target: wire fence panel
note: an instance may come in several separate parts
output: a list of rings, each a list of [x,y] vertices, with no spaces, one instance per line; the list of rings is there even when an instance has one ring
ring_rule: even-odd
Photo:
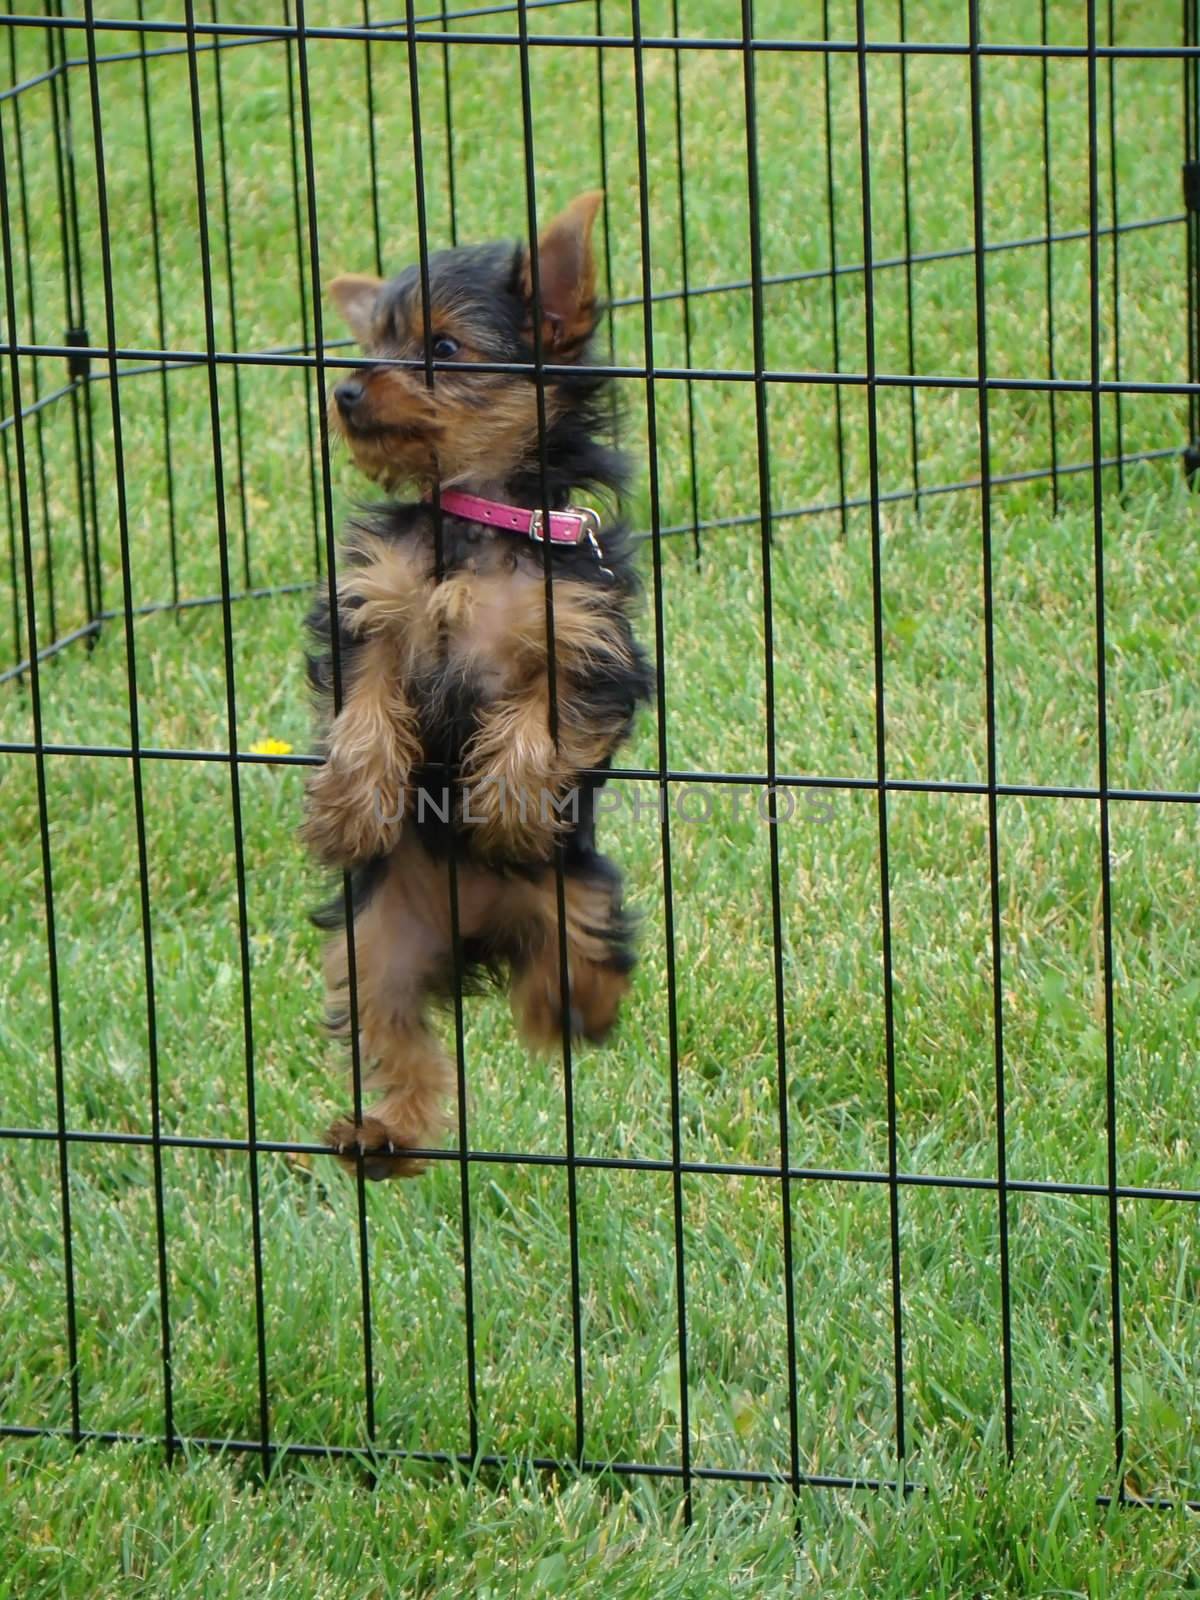
[[[1194,1127],[1200,1109],[1194,523],[1187,490],[1200,462],[1200,8],[886,0],[277,0],[49,0],[0,17],[0,229],[2,233],[0,755],[10,903],[0,909],[0,1124],[6,1342],[0,1432],[302,1455],[561,1466],[677,1481],[688,1519],[707,1482],[919,1489],[923,1467],[971,1444],[1013,1457],[1051,1444],[1104,1499],[1199,1505]],[[301,620],[315,593],[337,614],[339,542],[368,491],[331,427],[327,396],[351,374],[406,366],[428,394],[446,380],[430,309],[440,250],[538,236],[573,195],[602,189],[595,254],[606,319],[578,362],[532,310],[528,359],[475,362],[490,391],[533,394],[532,513],[556,509],[547,456],[564,382],[607,384],[597,431],[625,447],[654,692],[596,802],[641,921],[639,972],[614,1041],[592,1052],[571,1035],[565,853],[552,863],[562,1041],[534,1066],[496,1002],[471,996],[462,861],[448,865],[454,981],[444,1014],[457,1106],[422,1179],[400,1187],[340,1176],[322,1135],[339,1086],[318,1024],[317,953],[304,916],[323,888],[296,839],[310,749]],[[325,293],[333,277],[410,268],[423,305],[420,354],[362,356]],[[352,1120],[371,1112],[355,939],[346,939]],[[550,738],[559,743],[554,548],[542,544]],[[344,704],[346,640],[333,629],[331,700]],[[444,484],[433,495],[437,575],[445,573]],[[527,251],[532,308],[554,291]],[[357,888],[343,876],[337,917],[353,927]]]

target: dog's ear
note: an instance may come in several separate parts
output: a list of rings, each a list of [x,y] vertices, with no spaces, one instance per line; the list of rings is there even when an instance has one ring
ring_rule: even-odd
[[[335,278],[328,286],[328,296],[341,313],[358,342],[365,347],[370,341],[373,330],[373,316],[375,304],[382,283],[381,279],[366,275],[348,274]]]
[[[547,352],[557,352],[560,357],[577,353],[576,347],[592,333],[596,322],[596,267],[592,244],[592,229],[605,195],[601,189],[582,193],[542,230],[538,243],[538,286],[541,300],[543,346]],[[532,311],[533,292],[531,264],[527,250],[521,273],[521,290]]]

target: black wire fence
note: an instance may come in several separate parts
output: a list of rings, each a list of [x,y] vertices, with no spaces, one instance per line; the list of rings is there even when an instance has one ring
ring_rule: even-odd
[[[790,1218],[808,1184],[873,1185],[887,1197],[895,1460],[907,1455],[901,1208],[918,1189],[977,1191],[996,1206],[1004,1447],[1015,1449],[1009,1222],[1018,1195],[1093,1196],[1107,1209],[1114,1494],[1126,1499],[1120,1229],[1130,1202],[1200,1202],[1200,1189],[1125,1182],[1118,1163],[1110,817],[1114,805],[1196,804],[1194,791],[1110,784],[1105,670],[1105,511],[1145,462],[1200,466],[1200,6],[1014,7],[1001,36],[975,0],[940,34],[909,4],[554,0],[343,5],[187,0],[175,5],[45,2],[42,13],[1,16],[9,83],[0,94],[0,174],[5,340],[0,374],[7,564],[0,685],[29,715],[29,737],[5,739],[0,755],[36,771],[55,1113],[50,1125],[0,1127],[7,1161],[39,1141],[57,1150],[70,1438],[138,1438],[249,1450],[473,1461],[480,1452],[471,1244],[471,1169],[540,1163],[566,1173],[576,1466],[679,1479],[688,1499],[700,1479],[877,1487],[884,1479],[805,1470],[798,1441],[796,1272]],[[239,735],[234,611],[329,582],[338,530],[322,395],[339,370],[361,362],[326,319],[317,285],[344,266],[394,270],[394,179],[410,181],[417,251],[494,234],[470,162],[494,111],[461,86],[481,52],[505,62],[512,215],[536,235],[547,175],[578,139],[580,182],[606,188],[605,274],[613,330],[599,355],[641,431],[644,536],[659,679],[655,760],[612,773],[614,783],[753,785],[773,796],[861,791],[877,808],[887,1163],[869,1171],[805,1166],[792,1161],[781,847],[772,829],[769,858],[779,1150],[777,1163],[690,1160],[681,1129],[670,809],[661,818],[671,1149],[663,1158],[592,1156],[577,1151],[570,1042],[564,1039],[565,1148],[554,1154],[474,1148],[468,1126],[462,1001],[455,1007],[460,1119],[453,1147],[435,1156],[460,1167],[467,1433],[441,1451],[393,1451],[376,1429],[369,1215],[360,1174],[357,1206],[365,1427],[360,1447],[274,1437],[258,1169],[267,1153],[321,1158],[322,1146],[261,1138],[255,1110],[262,1024],[253,1004],[242,773],[255,765],[305,766],[309,756],[250,751]],[[1015,1178],[1006,1154],[999,803],[1005,797],[1090,802],[1098,816],[1106,1170],[1099,1182]],[[904,1170],[897,1137],[889,806],[900,792],[980,796],[986,807],[996,1147],[991,1177]],[[145,818],[147,774],[160,762],[214,763],[228,774],[244,1056],[244,1137],[172,1133],[163,1124],[152,871]],[[46,769],[57,759],[128,764],[135,822],[150,1098],[141,1127],[85,1129],[70,1115],[56,926],[56,842]],[[695,1452],[689,1418],[685,1179],[702,1173],[749,1178],[777,1188],[789,1381],[786,1465],[709,1465]],[[998,766],[992,561],[993,509],[1015,494],[1044,517],[1090,507],[1095,585],[1094,784],[1004,783]],[[607,1461],[588,1449],[577,1178],[591,1167],[659,1174],[668,1181],[674,1242],[673,1329],[681,1381],[676,1459]],[[983,564],[986,771],[978,781],[897,776],[888,763],[883,553],[889,511],[921,516],[954,495],[976,502]],[[255,1436],[212,1440],[178,1427],[173,1406],[170,1192],[173,1151],[240,1151],[248,1160],[258,1398]],[[858,776],[792,771],[777,742],[774,578],[804,520],[870,544],[874,770]],[[92,1427],[81,1399],[71,1178],[79,1150],[92,1143],[150,1152],[163,1422],[159,1433]],[[700,572],[742,528],[760,544],[766,765],[753,773],[672,763],[663,665],[665,541],[686,540]],[[139,618],[213,606],[222,617],[225,739],[204,749],[144,740],[139,719]],[[47,675],[112,629],[125,637],[128,741],[57,742],[43,714]],[[949,58],[962,68],[962,136],[952,150],[919,149],[924,67]],[[996,196],[997,117],[1012,86],[1023,168],[1021,206]],[[722,410],[752,396],[751,448],[727,484],[712,466]],[[712,197],[703,169],[722,116],[740,128],[742,191]],[[1144,279],[1167,261],[1178,304],[1164,345],[1141,340]],[[1149,138],[1138,71],[1176,111],[1167,131],[1155,113],[1156,184],[1136,163]],[[283,495],[308,529],[302,560],[262,532]],[[344,182],[357,194],[352,240],[321,227],[322,195]],[[710,236],[733,214],[745,266],[722,274]],[[786,191],[791,142],[812,148],[819,185]],[[269,248],[239,253],[237,233],[258,205],[273,219]],[[816,438],[822,476],[788,473],[792,437]],[[197,551],[191,511],[198,495],[213,509],[212,542]],[[569,110],[552,98],[557,58],[573,62]],[[332,124],[347,141],[352,175],[327,164]],[[56,1431],[39,1417],[0,1417],[11,1436]],[[786,297],[803,307],[805,339],[782,335]],[[262,440],[284,430],[304,445],[268,460]],[[249,59],[268,62],[272,95],[240,70]],[[380,130],[398,92],[409,125]],[[1020,267],[1007,298],[996,287],[1010,262]],[[706,57],[720,66],[688,97]],[[126,283],[133,228],[140,275]]]

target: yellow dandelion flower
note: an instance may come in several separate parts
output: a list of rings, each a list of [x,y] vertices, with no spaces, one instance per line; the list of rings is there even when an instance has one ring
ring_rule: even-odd
[[[293,747],[289,742],[269,737],[255,741],[248,747],[251,754],[271,756],[292,754]]]

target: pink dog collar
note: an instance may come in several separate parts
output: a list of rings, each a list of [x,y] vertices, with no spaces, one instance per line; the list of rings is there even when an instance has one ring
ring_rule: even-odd
[[[443,510],[460,517],[524,535],[537,542],[543,542],[546,537],[546,518],[542,510],[519,507],[456,491],[443,491],[440,496],[440,504]],[[548,519],[548,536],[552,544],[578,545],[587,539],[598,552],[599,517],[591,508],[571,507],[564,511],[550,511]]]

